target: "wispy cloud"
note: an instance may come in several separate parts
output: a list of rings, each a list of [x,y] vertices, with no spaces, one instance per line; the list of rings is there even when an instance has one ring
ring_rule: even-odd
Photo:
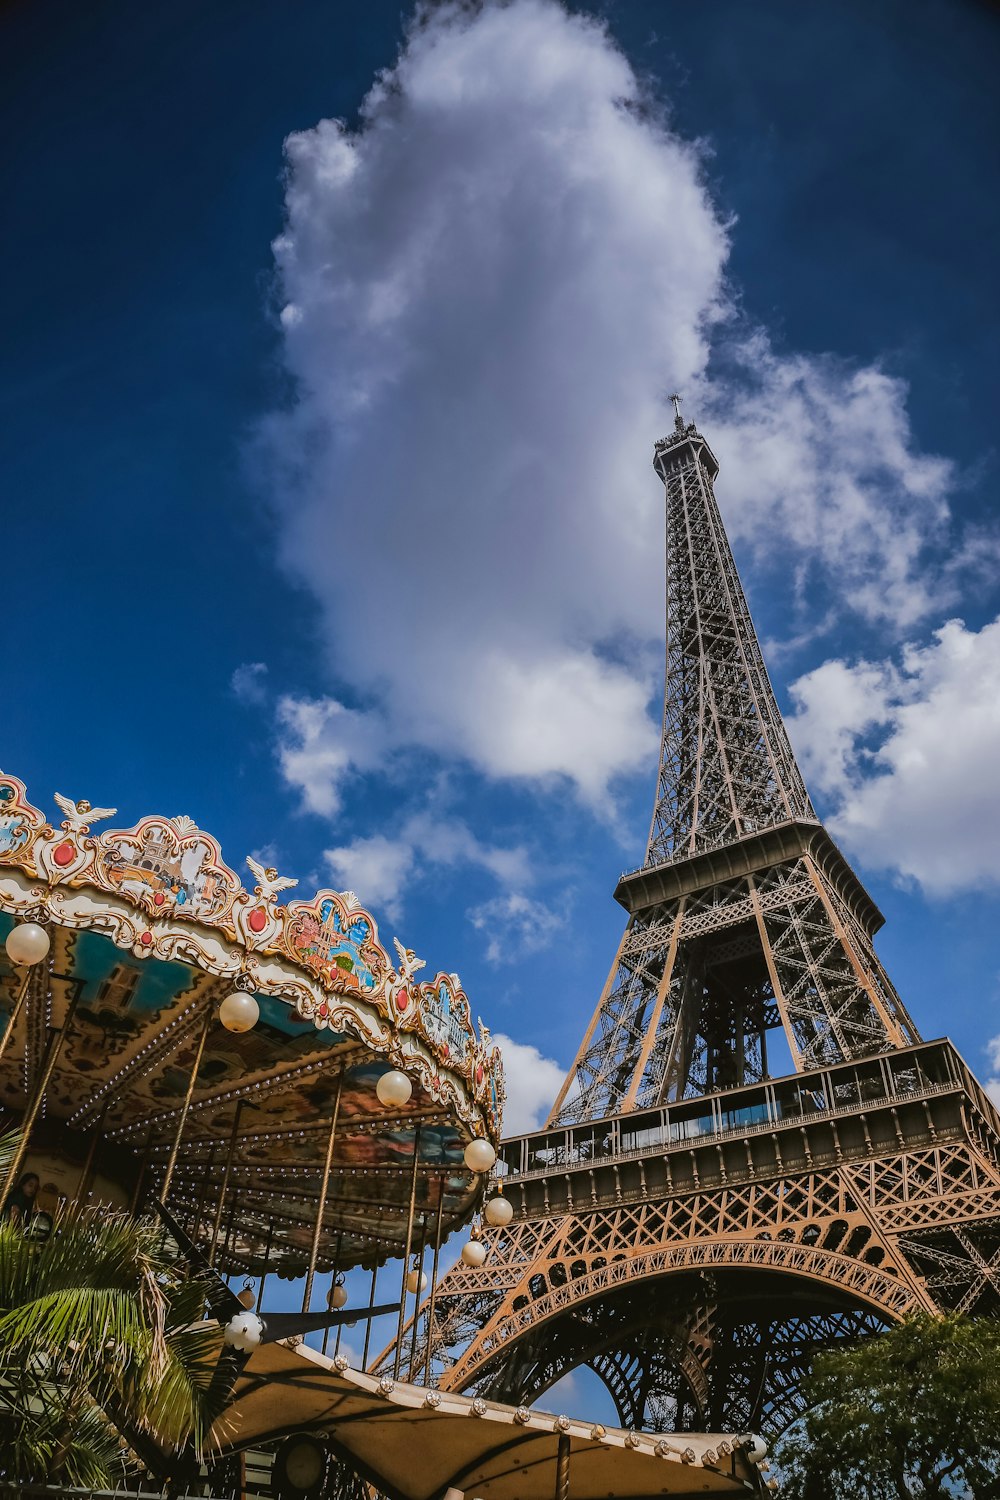
[[[566,922],[565,914],[517,891],[491,899],[471,909],[467,914],[473,926],[487,937],[487,961],[496,964],[514,964],[531,954],[546,949]]]
[[[267,680],[268,668],[264,662],[241,663],[233,672],[230,681],[230,688],[237,700],[248,706],[259,706],[267,701]]]
[[[278,703],[278,752],[280,767],[286,782],[300,793],[304,810],[332,817],[341,806],[344,783],[352,773],[373,769],[382,763],[388,741],[384,722],[379,714],[350,709],[334,697],[314,699],[285,695]]]
[[[356,889],[367,902],[381,907],[395,921],[403,910],[406,887],[410,879],[425,878],[435,868],[477,867],[488,871],[502,886],[530,886],[533,877],[528,850],[524,845],[497,846],[479,840],[463,821],[438,811],[420,811],[406,818],[394,838],[381,834],[359,837],[348,843],[325,851],[324,859],[335,880]]]

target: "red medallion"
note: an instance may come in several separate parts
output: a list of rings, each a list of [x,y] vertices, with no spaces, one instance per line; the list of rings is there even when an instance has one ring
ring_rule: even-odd
[[[156,906],[160,907],[164,905],[166,899],[164,893],[159,891],[154,893],[153,897],[153,901]]]
[[[251,931],[257,934],[261,933],[267,925],[268,919],[267,911],[262,907],[257,907],[250,912],[247,918],[247,925]]]
[[[141,934],[140,939],[140,944],[147,947],[153,944],[153,936],[151,932],[146,931]]]
[[[76,848],[71,842],[65,841],[56,846],[52,853],[53,862],[60,867],[65,867],[72,863],[76,855]]]
[[[401,987],[395,994],[395,1003],[397,1010],[401,1013],[405,1012],[409,1007],[410,999],[409,992],[405,987]]]

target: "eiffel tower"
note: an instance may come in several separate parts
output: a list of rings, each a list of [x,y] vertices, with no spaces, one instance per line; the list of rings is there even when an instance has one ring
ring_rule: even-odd
[[[654,468],[666,488],[667,685],[657,790],[645,860],[614,891],[629,919],[597,1007],[544,1129],[504,1142],[499,1166],[513,1221],[482,1232],[488,1254],[481,1269],[458,1264],[440,1283],[412,1333],[412,1375],[433,1369],[442,1385],[529,1406],[574,1366],[590,1366],[609,1388],[623,1425],[636,1428],[781,1431],[801,1408],[801,1380],[817,1347],[880,1330],[918,1308],[997,1314],[1000,1288],[1000,1118],[948,1040],[923,1042],[873,950],[881,913],[815,814],[781,719],[714,495],[718,464],[705,438],[676,411],[674,432],[654,446]]]

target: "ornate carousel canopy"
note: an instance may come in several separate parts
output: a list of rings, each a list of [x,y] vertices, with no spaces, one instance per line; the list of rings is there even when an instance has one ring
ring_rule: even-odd
[[[151,1189],[223,1270],[300,1275],[312,1256],[317,1269],[378,1262],[405,1249],[411,1221],[413,1246],[469,1217],[481,1180],[463,1164],[471,1139],[498,1140],[504,1094],[501,1059],[482,1023],[477,1035],[457,974],[417,982],[423,963],[395,938],[395,963],[379,939],[376,921],[351,892],[320,891],[307,900],[278,901],[294,883],[247,859],[255,883],[249,891],[223,859],[217,842],[185,817],[148,816],[131,828],[91,831],[115,812],[56,796],[64,817],[55,826],[30,802],[19,779],[0,774],[0,1098],[9,1122],[32,1126],[25,1164],[42,1177],[41,1207],[65,1197],[134,1205]],[[42,924],[51,940],[45,957],[31,965],[15,964],[2,946],[16,924]]]

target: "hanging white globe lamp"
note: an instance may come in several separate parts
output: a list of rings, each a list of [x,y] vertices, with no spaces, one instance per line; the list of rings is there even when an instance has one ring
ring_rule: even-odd
[[[406,1073],[394,1069],[383,1074],[378,1080],[376,1086],[376,1093],[380,1103],[387,1107],[402,1107],[408,1102],[412,1094],[412,1082]]]
[[[15,926],[7,936],[5,946],[7,954],[13,963],[19,965],[35,965],[46,957],[50,948],[50,937],[45,928],[36,922],[24,922]]]
[[[224,1327],[224,1340],[227,1345],[242,1352],[249,1352],[259,1346],[263,1338],[264,1326],[262,1319],[252,1312],[243,1312],[232,1317]]]
[[[221,1002],[218,1014],[221,1023],[229,1032],[242,1033],[250,1031],[256,1025],[259,1018],[259,1005],[254,996],[239,990],[234,990]]]
[[[513,1207],[509,1200],[500,1194],[487,1201],[484,1208],[484,1217],[490,1225],[497,1227],[504,1227],[511,1222],[513,1215]]]
[[[464,1153],[465,1165],[472,1171],[478,1174],[482,1174],[491,1170],[496,1161],[496,1153],[490,1142],[484,1138],[478,1137],[470,1141],[466,1147]]]
[[[472,1239],[466,1243],[461,1252],[461,1259],[467,1266],[475,1268],[482,1266],[487,1257],[487,1250],[485,1245],[477,1239]]]

